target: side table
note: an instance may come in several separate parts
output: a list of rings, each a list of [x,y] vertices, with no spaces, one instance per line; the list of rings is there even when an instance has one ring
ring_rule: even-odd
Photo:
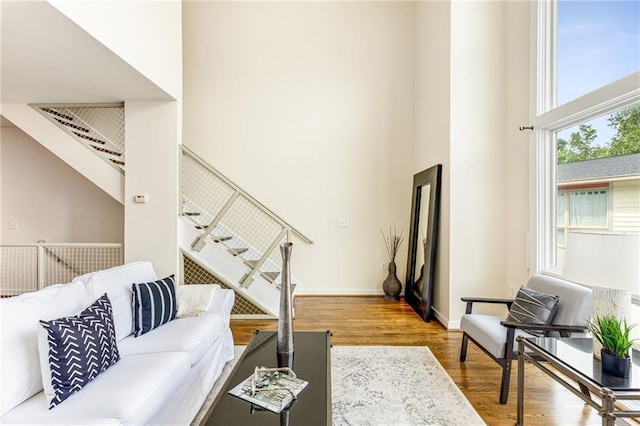
[[[526,360],[597,410],[602,418],[602,424],[608,426],[614,426],[616,418],[627,417],[640,417],[640,411],[623,410],[616,405],[616,401],[625,400],[633,400],[640,401],[640,366],[633,363],[630,377],[625,379],[602,374],[600,360],[593,356],[591,338],[562,338],[558,337],[524,338],[520,335],[517,339],[518,346],[517,425],[524,425],[524,391],[525,385],[524,364]]]

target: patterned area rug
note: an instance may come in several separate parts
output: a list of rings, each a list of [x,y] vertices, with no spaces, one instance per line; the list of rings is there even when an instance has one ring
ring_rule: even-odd
[[[396,426],[441,425],[452,426],[457,425],[472,426],[485,424],[471,405],[427,347],[369,346],[333,346],[331,352],[333,426],[371,426],[375,425]],[[244,346],[237,346],[235,350],[235,358],[227,364],[192,425],[197,426],[226,379],[239,356],[244,351]]]
[[[331,355],[332,375],[333,424],[337,426],[344,425],[466,425],[485,425],[483,421],[459,389],[427,347],[407,347],[385,346],[364,347],[350,346],[333,346]]]

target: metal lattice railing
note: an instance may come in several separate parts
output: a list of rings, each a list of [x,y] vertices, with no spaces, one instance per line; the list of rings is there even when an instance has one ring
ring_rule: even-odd
[[[280,243],[290,240],[288,235],[292,232],[308,243],[313,243],[310,239],[284,221],[232,182],[185,147],[182,147],[182,206],[181,214],[190,219],[195,227],[201,230],[201,235],[192,243],[192,248],[199,251],[209,242],[221,244],[247,267],[247,273],[242,277],[240,285],[246,287],[250,285],[256,273],[273,285],[279,287],[277,278],[280,274],[281,264],[280,256],[277,249]]]
[[[188,285],[193,284],[217,284],[226,289],[231,289],[225,282],[214,274],[208,271],[186,254],[182,253],[183,270],[184,284]],[[241,292],[236,292],[235,297],[235,301],[231,313],[233,315],[263,315],[268,316],[269,314],[255,304],[248,298],[244,296]]]
[[[77,276],[123,264],[123,251],[122,244],[113,243],[91,244],[74,244],[39,243],[26,245],[0,245],[0,296],[5,297],[18,295],[27,292],[35,291],[54,284],[71,282]]]
[[[91,149],[96,154],[115,167],[124,172],[125,160],[125,121],[124,104],[87,105],[62,105],[58,104],[54,105],[35,104],[31,106],[65,131],[76,140]]]

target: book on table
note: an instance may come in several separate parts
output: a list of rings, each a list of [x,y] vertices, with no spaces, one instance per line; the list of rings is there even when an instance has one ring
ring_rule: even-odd
[[[264,409],[277,413],[288,407],[301,391],[307,386],[308,382],[292,375],[277,372],[276,375],[272,372],[258,377],[252,375],[230,390],[228,393],[251,403]]]

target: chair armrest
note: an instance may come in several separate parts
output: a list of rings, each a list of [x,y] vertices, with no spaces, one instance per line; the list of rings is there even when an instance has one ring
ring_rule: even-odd
[[[544,325],[540,324],[524,323],[513,322],[505,320],[506,321],[501,321],[501,326],[502,325],[508,328],[519,329],[531,329],[547,331],[556,331],[560,333],[564,337],[568,337],[569,333],[583,333],[588,330],[588,326],[566,325],[556,324]]]
[[[479,303],[500,304],[506,304],[509,310],[514,301],[513,299],[492,298],[470,297],[462,297],[460,301],[466,302],[466,314],[472,313],[472,309],[473,303]]]

